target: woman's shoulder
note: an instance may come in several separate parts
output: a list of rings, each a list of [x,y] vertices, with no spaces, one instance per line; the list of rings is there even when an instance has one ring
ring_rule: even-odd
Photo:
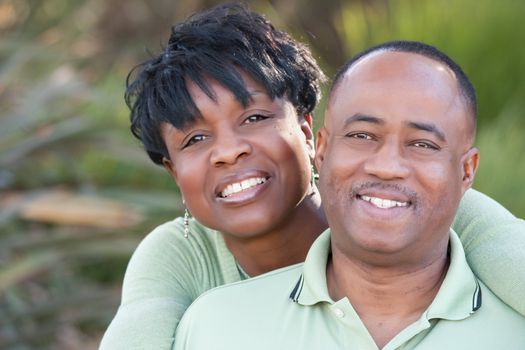
[[[222,240],[222,236],[216,231],[206,227],[195,220],[190,220],[188,225],[189,231],[186,237],[183,218],[179,217],[169,221],[168,221],[156,227],[148,234],[147,234],[139,245],[161,245],[175,243],[179,245],[191,245],[196,243],[210,245],[216,245],[218,240]]]
[[[160,225],[153,229],[138,245],[129,262],[124,282],[124,287],[138,280],[159,280],[164,284],[168,283],[184,285],[184,289],[191,290],[195,297],[204,291],[221,284],[232,282],[241,279],[238,274],[234,258],[227,248],[220,233],[204,226],[195,220],[189,220],[189,234],[185,237],[183,218],[177,218]]]
[[[171,265],[180,262],[187,262],[197,259],[201,259],[207,256],[215,256],[219,253],[224,254],[221,248],[224,245],[222,237],[217,231],[208,228],[199,223],[195,220],[190,220],[189,225],[189,235],[185,236],[183,219],[179,217],[173,220],[164,223],[156,227],[148,234],[144,237],[137,247],[131,259],[130,264],[133,264],[137,260],[151,259],[157,264],[161,260],[168,262]]]

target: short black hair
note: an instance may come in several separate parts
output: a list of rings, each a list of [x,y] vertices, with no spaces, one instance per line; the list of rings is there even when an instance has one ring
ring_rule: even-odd
[[[261,15],[250,11],[243,3],[229,3],[195,14],[173,28],[167,45],[157,57],[152,58],[132,69],[126,81],[125,100],[131,111],[131,131],[143,144],[147,153],[154,163],[161,164],[164,157],[169,158],[166,146],[161,135],[161,123],[168,123],[179,129],[201,117],[200,113],[190,95],[187,84],[193,82],[211,98],[216,99],[205,78],[212,78],[231,91],[244,107],[250,103],[250,97],[239,71],[245,72],[264,87],[271,98],[280,98],[284,96],[293,104],[298,114],[302,115],[312,112],[320,98],[321,84],[325,78],[323,73],[307,47],[292,38],[286,33],[277,29]]]
[[[413,53],[421,55],[446,65],[454,74],[458,83],[460,92],[467,106],[470,110],[475,121],[477,117],[477,101],[475,89],[465,73],[459,65],[444,53],[435,47],[427,44],[415,41],[410,41],[399,40],[386,42],[365,50],[354,56],[338,70],[333,80],[330,92],[330,96],[342,79],[345,73],[356,63],[365,56],[378,51],[391,51]]]

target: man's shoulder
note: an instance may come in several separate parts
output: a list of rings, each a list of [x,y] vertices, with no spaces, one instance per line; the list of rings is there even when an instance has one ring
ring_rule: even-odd
[[[302,272],[302,263],[271,271],[265,274],[241,281],[216,287],[202,294],[192,305],[191,309],[200,307],[205,308],[209,305],[214,305],[215,309],[218,302],[224,307],[236,306],[242,303],[248,303],[252,304],[261,301],[267,302],[278,296],[284,296],[288,297],[294,285],[300,277]]]
[[[297,304],[290,299],[290,293],[302,274],[302,263],[273,271],[263,275],[239,282],[217,287],[201,295],[186,311],[177,330],[175,349],[203,349],[207,348],[222,349],[238,349],[253,348],[262,349],[271,348],[285,337],[279,333],[283,331],[283,324],[289,324],[290,318],[296,315],[295,311]]]
[[[462,320],[449,321],[445,320],[438,322],[428,336],[417,345],[422,349],[433,349],[436,344],[445,344],[452,341],[456,348],[489,349],[525,349],[525,318],[500,300],[485,286],[480,281],[481,293],[481,307],[468,317]]]
[[[200,325],[210,321],[210,324],[228,322],[226,323],[244,322],[245,318],[243,315],[251,314],[266,315],[271,315],[282,312],[285,305],[292,301],[289,297],[294,285],[301,276],[302,264],[298,264],[283,268],[246,280],[216,287],[200,295],[192,304],[184,316],[186,322],[191,323],[195,321]]]
[[[507,327],[504,325],[513,324],[520,324],[521,329],[525,329],[525,317],[520,314],[505,303],[495,295],[494,295],[490,289],[480,282],[483,295],[482,296],[482,306],[479,311],[479,316],[481,320],[487,323],[493,323],[501,327]],[[525,340],[525,332],[523,332],[524,338]]]

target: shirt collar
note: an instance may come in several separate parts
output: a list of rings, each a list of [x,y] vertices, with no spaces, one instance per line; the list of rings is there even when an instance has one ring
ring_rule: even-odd
[[[480,285],[469,266],[466,260],[464,250],[457,234],[451,229],[449,242],[450,250],[450,262],[448,270],[436,297],[427,310],[427,319],[439,318],[451,320],[460,320],[469,316],[481,307],[482,298]]]
[[[290,298],[294,301],[306,306],[315,304],[321,302],[325,302],[334,303],[328,293],[326,277],[326,268],[328,257],[331,251],[330,242],[330,229],[326,229],[313,243],[307,255],[303,268],[303,273],[295,285]]]
[[[456,233],[451,229],[450,234],[450,264],[444,280],[434,300],[425,312],[427,320],[438,318],[453,320],[458,320],[466,318],[481,307],[481,292],[479,284],[467,263],[461,243]],[[322,302],[335,303],[330,297],[327,289],[326,272],[327,260],[331,252],[330,241],[330,230],[328,229],[319,236],[308,252],[303,268],[303,272],[299,280],[295,282],[290,298],[301,305],[308,306]]]

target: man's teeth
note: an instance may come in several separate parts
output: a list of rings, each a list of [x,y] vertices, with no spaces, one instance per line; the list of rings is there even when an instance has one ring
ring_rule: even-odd
[[[409,204],[406,202],[401,202],[393,200],[384,199],[362,195],[361,199],[371,203],[377,207],[381,208],[386,209],[394,207],[405,207]]]
[[[263,183],[266,182],[266,179],[262,177],[258,177],[254,178],[250,178],[237,183],[234,183],[227,186],[220,194],[221,197],[228,197],[234,194],[250,188]]]

